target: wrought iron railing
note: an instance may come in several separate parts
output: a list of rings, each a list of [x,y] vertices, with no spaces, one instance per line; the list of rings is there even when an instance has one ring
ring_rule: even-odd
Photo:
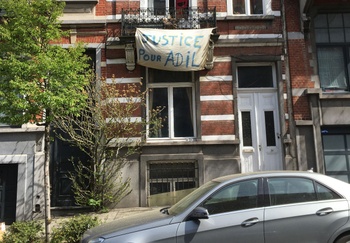
[[[195,29],[216,27],[216,7],[209,9],[194,8],[176,9],[154,9],[146,8],[148,9],[126,10],[122,10],[122,25],[121,36],[127,37],[128,36],[134,36],[136,28],[150,28],[173,29]]]

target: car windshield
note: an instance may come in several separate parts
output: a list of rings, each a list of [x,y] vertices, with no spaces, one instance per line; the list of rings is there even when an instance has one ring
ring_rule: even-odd
[[[182,212],[186,209],[193,203],[209,191],[220,183],[215,181],[211,181],[206,183],[191,193],[186,196],[167,210],[170,215],[176,215]]]

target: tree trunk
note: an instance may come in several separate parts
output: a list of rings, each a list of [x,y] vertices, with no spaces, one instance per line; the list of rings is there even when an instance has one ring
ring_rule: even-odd
[[[50,184],[50,172],[49,168],[50,164],[50,124],[46,124],[45,127],[45,149],[44,154],[45,152],[44,165],[44,199],[45,217],[45,242],[49,243],[50,227],[51,219],[50,198],[50,193],[51,189]]]

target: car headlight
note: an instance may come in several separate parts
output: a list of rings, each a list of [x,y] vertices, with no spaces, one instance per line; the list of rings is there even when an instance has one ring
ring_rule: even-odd
[[[105,239],[100,237],[101,238],[92,239],[87,242],[89,243],[100,243],[104,242]]]

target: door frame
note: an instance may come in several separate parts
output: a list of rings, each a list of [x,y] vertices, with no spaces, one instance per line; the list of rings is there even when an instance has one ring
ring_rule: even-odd
[[[254,56],[248,57],[232,58],[232,72],[236,75],[233,75],[234,95],[236,98],[235,106],[236,110],[235,114],[238,119],[236,119],[235,126],[239,129],[236,129],[236,137],[240,139],[239,151],[241,159],[241,161],[243,160],[242,155],[242,142],[241,110],[238,104],[239,94],[246,93],[275,93],[276,102],[276,115],[274,118],[276,126],[275,129],[277,135],[278,132],[278,139],[276,143],[280,149],[279,155],[279,159],[281,162],[279,166],[280,170],[284,168],[284,148],[282,139],[285,126],[281,117],[281,114],[284,114],[284,107],[279,104],[284,100],[281,97],[281,93],[283,93],[283,85],[279,84],[283,81],[281,77],[281,61],[280,57],[272,56],[268,56],[264,58]],[[261,88],[239,88],[238,83],[238,67],[242,66],[272,66],[273,83],[273,87]],[[241,173],[242,171],[242,165],[241,167]]]

